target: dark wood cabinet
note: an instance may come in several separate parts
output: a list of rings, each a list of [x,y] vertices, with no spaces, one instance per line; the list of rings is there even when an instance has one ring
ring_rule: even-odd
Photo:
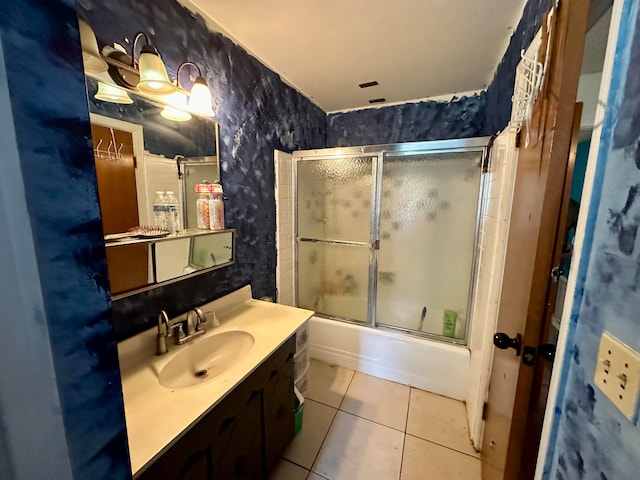
[[[291,414],[295,407],[295,396],[290,394],[293,390],[293,355],[286,360],[291,368],[270,368],[268,379],[263,391],[263,405],[264,459],[266,471],[271,471],[277,463],[283,451],[291,440],[294,434],[294,415]]]
[[[148,466],[135,476],[136,480],[247,480],[266,479],[294,434],[293,356],[295,351],[295,336],[292,336],[275,352],[262,363],[252,374],[233,390],[216,406],[206,413],[171,446]]]

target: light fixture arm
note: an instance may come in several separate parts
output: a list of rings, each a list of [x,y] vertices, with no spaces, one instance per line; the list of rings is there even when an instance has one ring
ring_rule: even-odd
[[[146,33],[145,33],[141,31],[135,34],[134,41],[132,42],[131,57],[131,67],[135,69],[136,68],[135,53],[137,44],[140,39],[140,38],[144,36],[146,43],[146,45],[150,45],[149,37],[148,37]]]
[[[184,61],[186,62],[181,63],[178,68],[176,74],[176,84],[178,88],[184,88],[181,86],[180,79],[180,74],[184,66],[192,66],[196,68],[198,73],[198,77],[202,77],[202,73],[200,67],[196,64],[192,62],[188,61]]]

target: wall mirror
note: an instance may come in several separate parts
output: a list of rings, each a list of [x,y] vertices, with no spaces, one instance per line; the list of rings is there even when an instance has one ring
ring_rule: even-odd
[[[94,152],[111,290],[115,299],[176,280],[186,275],[194,275],[233,263],[235,252],[235,234],[234,230],[212,231],[196,229],[196,201],[195,184],[205,181],[211,183],[219,180],[218,144],[218,125],[213,120],[193,115],[180,121],[173,119],[174,112],[166,116],[166,105],[125,89],[109,90],[107,95],[117,95],[115,104],[112,97],[103,95],[104,86],[117,88],[105,78],[86,76],[87,96],[89,105]],[[139,226],[154,225],[153,202],[156,191],[173,191],[179,200],[179,213],[181,230],[178,234],[161,238],[154,238],[154,232],[134,236],[128,231]]]

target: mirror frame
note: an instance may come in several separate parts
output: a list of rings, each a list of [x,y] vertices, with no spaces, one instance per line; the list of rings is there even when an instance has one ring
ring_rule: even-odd
[[[222,268],[235,264],[236,248],[236,229],[225,229],[223,230],[211,230],[207,231],[203,230],[200,234],[199,233],[174,237],[165,237],[161,239],[152,239],[135,242],[142,244],[154,244],[163,241],[169,241],[184,238],[191,238],[211,234],[232,233],[232,252],[231,261],[218,265],[206,268],[170,279],[164,281],[151,284],[129,291],[111,295],[111,300],[113,301],[128,297],[133,295],[151,290],[197,276]],[[108,246],[105,244],[105,248],[116,248],[118,244],[112,244]]]

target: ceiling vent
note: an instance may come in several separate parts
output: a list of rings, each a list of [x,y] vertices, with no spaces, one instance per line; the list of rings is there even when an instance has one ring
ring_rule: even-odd
[[[372,81],[368,82],[359,84],[359,87],[363,89],[379,85],[380,84],[376,81]]]

